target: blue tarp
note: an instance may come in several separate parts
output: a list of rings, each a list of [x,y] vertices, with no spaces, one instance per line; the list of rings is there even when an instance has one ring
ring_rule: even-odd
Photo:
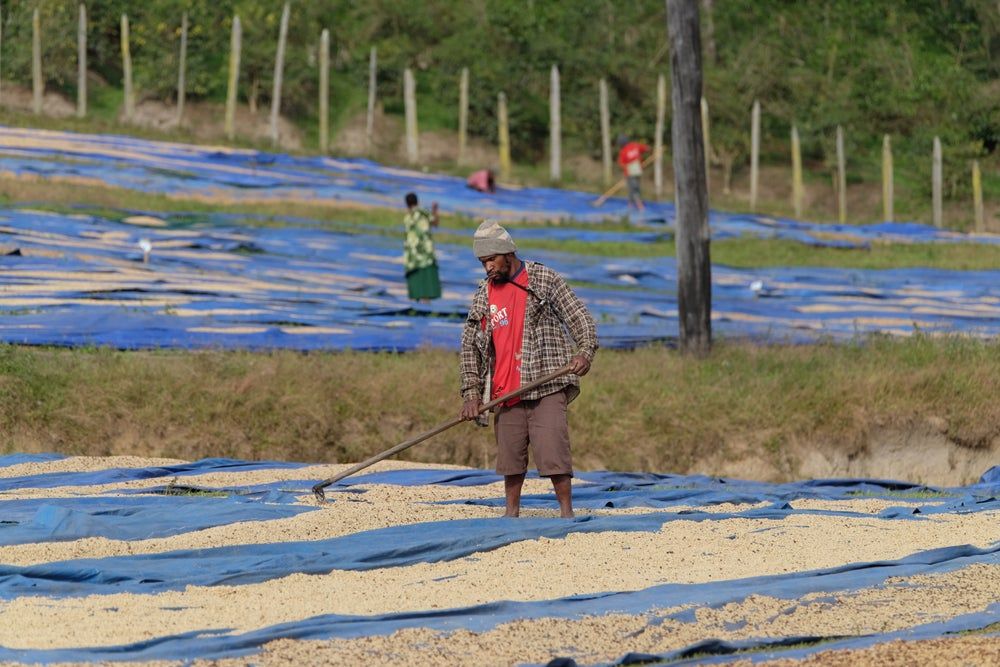
[[[408,301],[402,275],[400,241],[382,235],[327,231],[311,227],[275,228],[220,226],[216,218],[197,225],[185,219],[155,228],[105,218],[10,209],[0,212],[0,246],[21,254],[0,256],[0,341],[28,344],[103,345],[124,349],[159,348],[326,349],[409,350],[424,346],[456,348],[469,301],[483,271],[467,246],[439,245],[444,296],[430,305]],[[713,267],[713,329],[720,337],[772,341],[850,340],[870,331],[908,335],[916,331],[993,336],[1000,335],[1000,271],[792,269],[737,269]],[[593,312],[603,347],[624,347],[671,339],[677,334],[675,259],[612,259],[555,252],[531,252],[524,257],[543,261],[567,277]],[[149,263],[143,263],[138,243],[145,238],[154,246]]]
[[[302,463],[271,461],[249,461],[221,458],[208,458],[194,462],[154,467],[112,468],[89,471],[69,471],[9,477],[0,477],[0,491],[24,488],[51,488],[67,486],[82,486],[110,484],[143,479],[152,479],[164,477],[181,477],[208,473],[229,472],[240,472],[273,469],[298,469],[307,465]]]
[[[138,540],[165,537],[227,524],[246,521],[262,521],[288,518],[317,508],[301,505],[273,504],[273,497],[266,504],[253,497],[230,494],[220,497],[190,496],[149,496],[76,498],[72,497],[0,501],[0,545],[7,545],[76,540],[91,537],[102,537],[118,540]]]
[[[812,571],[697,584],[665,584],[637,591],[583,595],[542,602],[497,602],[469,607],[362,617],[356,616],[323,615],[235,635],[224,627],[161,637],[129,645],[50,650],[21,650],[0,648],[0,659],[43,663],[72,661],[214,659],[243,656],[258,652],[263,644],[281,638],[308,639],[348,638],[390,634],[400,629],[417,627],[447,632],[462,629],[479,633],[504,623],[541,617],[573,619],[611,613],[645,613],[656,609],[687,605],[716,608],[760,594],[792,600],[814,592],[847,592],[861,588],[884,585],[887,579],[944,572],[979,563],[1000,564],[999,544],[988,549],[960,546],[921,552],[899,560],[852,564]],[[1000,618],[999,605],[992,605],[988,611],[935,624],[933,633],[924,628],[921,637],[939,636],[946,632],[986,627]],[[862,644],[877,641],[876,636],[857,639]]]
[[[161,142],[116,135],[93,135],[19,128],[0,127],[0,170],[19,175],[99,183],[142,191],[180,196],[216,197],[226,201],[258,201],[313,200],[401,208],[405,192],[417,191],[425,201],[438,200],[443,211],[478,217],[489,216],[507,219],[595,221],[625,217],[628,213],[626,198],[611,198],[601,207],[594,206],[597,194],[563,189],[532,187],[501,187],[492,195],[468,189],[463,178],[384,166],[366,159],[335,159]],[[710,222],[714,238],[745,234],[837,247],[859,247],[876,240],[899,242],[1000,242],[1000,236],[958,234],[915,223],[886,223],[864,226],[817,224],[766,216],[712,212]],[[672,225],[675,212],[671,203],[650,201],[642,220]]]

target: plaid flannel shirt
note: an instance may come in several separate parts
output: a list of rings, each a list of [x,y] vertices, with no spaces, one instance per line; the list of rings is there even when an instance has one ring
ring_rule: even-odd
[[[560,275],[551,269],[537,262],[524,261],[528,277],[528,289],[522,349],[521,382],[527,384],[564,366],[574,355],[579,354],[592,361],[598,347],[595,322],[586,307]],[[489,324],[488,283],[483,279],[473,297],[471,307],[462,333],[460,363],[461,391],[464,401],[479,398],[486,402],[490,401],[489,390],[495,352],[492,341],[492,328]],[[579,376],[568,374],[543,384],[521,396],[523,400],[537,399],[569,386],[569,401],[579,395]]]

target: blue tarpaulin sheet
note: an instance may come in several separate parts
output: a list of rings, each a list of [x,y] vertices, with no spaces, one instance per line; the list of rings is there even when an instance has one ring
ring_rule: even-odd
[[[288,518],[317,508],[299,505],[265,503],[236,494],[228,494],[221,497],[168,496],[60,498],[0,501],[0,546],[83,539],[89,537],[102,537],[119,540],[139,540],[164,537],[242,521],[260,521]]]
[[[20,128],[0,127],[0,172],[46,178],[99,183],[146,192],[183,196],[214,197],[226,201],[329,201],[385,207],[402,207],[403,195],[413,190],[426,200],[438,201],[443,211],[478,217],[494,217],[513,220],[559,220],[596,221],[628,215],[627,200],[617,196],[598,208],[595,193],[543,187],[500,187],[492,195],[467,188],[464,178],[391,167],[363,159],[297,156],[231,148],[194,146],[115,135],[95,135]],[[715,238],[746,234],[837,247],[859,247],[876,240],[899,242],[1000,242],[1000,235],[966,235],[908,222],[858,226],[810,223],[765,216],[712,212],[709,223]],[[649,201],[643,219],[670,225],[674,220],[674,206],[668,202]]]
[[[456,349],[471,296],[483,273],[468,247],[439,244],[444,297],[430,304],[415,304],[406,297],[399,240],[373,233],[334,232],[313,227],[221,227],[216,219],[199,224],[167,217],[162,228],[93,216],[8,209],[0,212],[0,246],[15,254],[0,256],[0,342],[70,346],[99,345],[123,349],[182,348],[410,350],[425,346]],[[906,335],[919,331],[992,337],[1000,334],[1000,271],[793,269],[738,269],[713,267],[713,331],[726,338],[774,341],[852,340],[870,331]],[[540,251],[522,254],[549,265],[568,278],[594,314],[602,347],[626,347],[675,338],[677,329],[676,270],[674,258],[618,259]],[[138,244],[144,238],[154,246],[148,263],[144,263]]]
[[[502,623],[544,617],[569,619],[612,613],[645,613],[656,609],[687,605],[718,607],[765,592],[770,596],[792,600],[814,592],[841,592],[882,585],[890,578],[945,572],[977,563],[1000,564],[999,544],[989,549],[959,546],[922,552],[894,561],[859,563],[813,571],[698,584],[665,584],[637,591],[578,596],[539,602],[498,602],[462,608],[380,615],[368,617],[324,615],[241,634],[233,634],[223,628],[165,636],[130,645],[63,650],[20,650],[0,648],[0,659],[47,663],[84,660],[165,660],[190,658],[217,659],[256,653],[264,643],[282,638],[311,639],[346,638],[388,634],[404,628],[418,627],[441,631],[466,630],[477,632],[488,630]],[[988,611],[936,624],[934,635],[925,629],[921,636],[939,636],[946,632],[986,627],[1000,618],[999,605],[992,605]],[[858,642],[875,641],[875,637],[865,637]]]
[[[453,560],[527,540],[612,531],[658,531],[668,521],[717,521],[732,518],[779,520],[813,514],[876,518],[885,521],[931,521],[935,512],[976,512],[996,509],[1000,480],[983,479],[968,487],[938,488],[894,480],[834,479],[773,484],[718,477],[601,471],[580,473],[574,493],[580,507],[626,502],[630,506],[709,505],[719,502],[767,504],[733,512],[707,512],[696,509],[617,515],[585,515],[571,521],[549,518],[451,520],[388,527],[313,541],[261,543],[49,562],[26,566],[0,565],[0,600],[27,595],[66,598],[117,593],[151,594],[193,586],[239,585],[272,580],[294,574],[319,574],[337,570],[367,570]],[[263,644],[278,638],[320,639],[388,634],[403,628],[484,631],[509,621],[546,617],[573,619],[610,613],[643,614],[680,606],[719,607],[759,594],[791,600],[819,592],[845,592],[882,585],[891,578],[946,572],[974,564],[1000,565],[1000,542],[986,548],[959,545],[925,551],[894,561],[859,562],[818,570],[694,584],[663,584],[636,591],[614,591],[533,602],[497,602],[461,608],[364,616],[323,615],[238,634],[224,627],[163,636],[134,644],[61,650],[19,650],[0,647],[0,659],[43,663],[61,661],[214,659],[255,654]],[[307,493],[312,480],[289,480],[236,488],[184,487],[198,495],[163,496],[164,487],[128,490],[123,496],[72,496],[0,501],[0,545],[96,536],[126,540],[172,535],[236,521],[263,521],[287,517],[316,507],[293,504],[296,490]],[[243,470],[298,469],[304,464],[207,458],[193,463],[149,468],[39,474],[5,479],[8,488],[51,488],[66,484],[79,488],[117,482]],[[464,487],[497,483],[501,479],[488,470],[390,470],[350,478],[330,490],[333,506],[345,499],[344,493],[363,493],[367,485],[443,484]],[[793,504],[799,498],[848,499],[859,496],[901,500],[902,505],[876,515],[845,511],[796,509]],[[996,605],[984,613],[960,616],[931,630],[916,627],[914,633],[985,628],[997,619]],[[59,459],[47,455],[0,457],[0,466]],[[710,649],[723,654],[733,647],[767,647],[767,639],[734,645],[712,644]],[[879,640],[881,635],[840,639],[849,647]],[[525,498],[526,504],[555,503],[551,495]],[[695,621],[690,608],[686,617],[671,617],[680,622]],[[683,651],[662,657],[683,659]]]

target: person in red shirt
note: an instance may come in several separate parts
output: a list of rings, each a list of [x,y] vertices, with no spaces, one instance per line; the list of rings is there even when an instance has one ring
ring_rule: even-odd
[[[644,211],[644,205],[641,196],[641,181],[643,165],[643,156],[651,150],[649,146],[641,142],[631,141],[622,134],[618,139],[619,152],[618,157],[618,162],[623,171],[626,180],[628,192],[628,203],[630,207],[634,206],[639,212]]]
[[[521,492],[527,468],[529,445],[540,476],[551,479],[562,517],[573,518],[571,487],[573,470],[566,413],[567,406],[579,393],[579,378],[587,373],[598,345],[594,319],[560,274],[537,262],[520,260],[510,233],[494,221],[484,221],[474,235],[473,248],[487,275],[475,293],[462,335],[460,368],[463,402],[461,420],[479,420],[482,403],[496,399],[567,365],[570,371],[493,408],[497,455],[497,472],[504,476],[506,517],[518,517]]]

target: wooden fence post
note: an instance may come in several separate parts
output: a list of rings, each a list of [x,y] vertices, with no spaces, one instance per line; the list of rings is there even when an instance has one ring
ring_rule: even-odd
[[[131,121],[134,113],[134,99],[132,75],[132,67],[130,49],[129,22],[127,14],[121,14],[121,33],[120,37],[123,66],[123,83],[124,105],[124,113],[126,121]]]
[[[550,73],[550,179],[554,182],[558,182],[561,178],[561,120],[560,97],[560,77],[557,65],[552,65]]]
[[[940,228],[943,226],[943,181],[942,158],[942,149],[939,137],[935,136],[933,142],[932,165],[932,209],[933,223],[935,227]]]
[[[278,123],[280,112],[283,72],[290,8],[290,3],[285,1],[282,11],[279,29],[279,36],[275,63],[273,87],[270,115],[270,131],[272,143],[276,147],[279,143],[279,136]]]
[[[329,144],[329,29],[323,29],[320,40],[319,67],[319,148],[322,153],[327,153]]]
[[[38,7],[33,10],[32,21],[32,66],[33,112],[37,115],[41,113],[42,109],[42,102],[44,91],[44,83],[42,78],[41,65],[41,52],[40,19]]]
[[[882,157],[882,183],[883,205],[883,219],[887,222],[892,222],[894,218],[893,204],[894,196],[893,169],[893,164],[890,135],[886,134],[883,138]]]
[[[187,50],[188,28],[188,17],[187,12],[182,12],[178,74],[176,118],[177,125],[182,125],[186,100],[186,70]]]
[[[231,27],[230,51],[224,126],[224,131],[227,139],[233,140],[235,133],[235,116],[238,94],[238,84],[241,56],[242,29],[239,15],[234,15]]]
[[[706,192],[710,194],[710,173],[711,155],[710,124],[709,107],[706,99],[701,96],[700,103],[701,122],[704,141],[703,149],[704,155],[706,186]]]
[[[842,126],[838,125],[836,131],[837,180],[838,216],[838,221],[842,224],[846,224],[847,218],[846,175],[846,158],[844,144],[844,135]]]
[[[2,23],[4,22],[0,19],[0,53],[2,53]],[[2,4],[0,4],[0,18],[2,18]],[[0,59],[0,64],[2,64],[2,59]],[[0,81],[2,81],[2,76],[0,76]],[[2,67],[0,67],[0,71],[2,71]],[[0,99],[2,99],[2,95],[0,95]]]
[[[419,161],[418,127],[415,85],[415,78],[410,68],[404,68],[404,103],[407,159],[412,165]]]
[[[665,129],[666,87],[665,77],[661,72],[658,76],[657,85],[657,106],[654,143],[654,190],[657,200],[663,197],[663,158],[664,146],[663,137]]]
[[[605,186],[610,185],[612,177],[612,163],[610,129],[610,122],[609,99],[607,83],[605,78],[599,79],[599,113],[601,133],[602,159],[602,168],[603,182]]]
[[[366,122],[366,151],[369,155],[372,151],[374,130],[374,118],[376,98],[377,70],[377,49],[373,46],[370,51],[368,93],[368,98]]]
[[[469,102],[469,71],[468,67],[463,67],[460,75],[459,98],[459,138],[457,162],[460,166],[465,163],[466,155]]]
[[[801,219],[803,206],[803,191],[801,151],[800,140],[797,126],[793,124],[791,130],[792,172],[792,199],[793,207],[796,219]]]
[[[978,159],[972,161],[972,181],[974,212],[974,227],[975,231],[980,233],[985,231],[985,222],[983,198],[981,173]]]
[[[758,100],[754,100],[752,108],[751,127],[751,154],[750,177],[750,208],[751,212],[756,212],[757,208],[759,177],[760,133],[760,105]]]
[[[84,118],[87,113],[87,19],[86,8],[82,1],[78,7],[77,53],[78,57],[78,78],[77,101],[77,110],[76,114],[78,118]]]
[[[505,93],[501,92],[498,95],[498,143],[500,170],[500,176],[502,180],[509,181],[511,174],[511,164],[508,111],[507,106],[507,99]]]

